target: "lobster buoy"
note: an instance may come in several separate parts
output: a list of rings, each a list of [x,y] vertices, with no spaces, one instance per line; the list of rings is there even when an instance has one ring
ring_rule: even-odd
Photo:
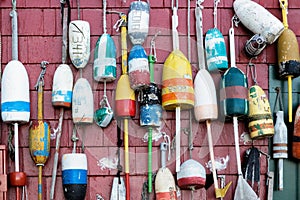
[[[115,112],[116,116],[121,117],[134,117],[135,115],[136,110],[135,101],[135,95],[134,90],[131,89],[129,81],[129,77],[127,74],[123,74],[118,81],[116,89],[115,104]]]
[[[300,104],[297,109],[295,114],[294,129],[293,133],[292,150],[292,154],[294,158],[299,159],[300,159]]]
[[[112,81],[116,79],[116,48],[115,44],[113,40],[110,36],[109,34],[103,34],[98,40],[96,44],[94,56],[93,75],[95,81]]]
[[[275,129],[275,133],[273,139],[273,158],[288,158],[288,143],[287,128],[284,122],[284,115],[283,111],[278,111],[276,114],[277,118],[276,119],[276,123],[274,129]]]
[[[71,107],[72,98],[73,80],[73,75],[71,70],[69,66],[65,64],[60,64],[62,65],[59,65],[54,74],[53,80],[52,95],[52,105],[55,106],[60,106],[68,108]]]
[[[88,172],[87,163],[87,158],[85,154],[77,153],[72,153],[70,154],[64,154],[62,157],[62,179],[64,195],[66,199],[67,200],[81,200],[85,199],[86,192],[87,186],[87,170]]]
[[[161,101],[161,91],[157,86],[156,84],[152,83],[151,83],[149,87],[142,90],[140,96],[141,99],[140,104],[140,125],[143,126],[149,126],[160,127],[161,125],[162,112]]]
[[[131,88],[134,90],[138,90],[149,85],[150,83],[150,75],[149,68],[148,57],[144,49],[141,45],[134,45],[129,54],[128,61],[128,68],[130,83]]]
[[[194,93],[192,75],[191,66],[188,60],[180,50],[174,50],[168,57],[165,62],[164,65],[162,77],[162,105],[165,110],[174,110],[178,106],[183,109],[191,109],[194,105]]]
[[[188,159],[190,160],[187,160],[181,165],[180,170],[177,174],[177,178],[178,186],[182,189],[198,189],[204,187],[206,182],[206,175],[205,168],[199,163],[192,159]]]
[[[219,29],[215,28],[212,28],[207,31],[205,38],[205,48],[207,64],[207,67],[209,71],[228,69],[228,60],[226,51],[226,47],[224,38],[222,34]]]
[[[257,85],[255,85],[251,87],[250,86],[248,95],[249,103],[249,114],[248,116],[249,120],[248,129],[249,127],[250,137],[253,139],[260,139],[266,137],[270,137],[274,135],[274,128],[272,116],[269,102],[265,93],[262,89],[262,88]]]
[[[136,45],[138,44],[142,45],[144,43],[146,36],[147,38],[149,27],[149,19],[150,7],[148,3],[147,2],[139,1],[133,1],[130,5],[130,7],[128,15],[128,34],[132,44]]]
[[[220,82],[220,112],[226,116],[232,117],[233,116],[240,116],[247,115],[249,111],[248,92],[248,83],[247,78],[245,75],[239,68],[235,67],[230,67],[223,75]]]
[[[90,54],[90,26],[88,22],[87,21],[79,20],[75,20],[70,22],[69,29],[69,50],[70,58],[73,64],[76,68],[84,68],[87,64],[89,60]]]
[[[76,125],[77,123],[84,124],[89,124],[93,123],[94,111],[93,93],[89,83],[87,79],[83,78],[79,78],[76,82],[74,86],[72,100],[72,115],[73,121]]]
[[[14,122],[19,121],[17,122],[24,123],[29,122],[30,112],[30,106],[29,85],[29,81],[27,72],[24,66],[20,61],[16,60],[12,60],[7,64],[3,73],[1,88],[1,114],[3,122]]]
[[[259,4],[253,1],[249,0],[235,0],[233,3],[233,7],[236,14],[241,22],[242,22],[244,26],[254,33],[262,36],[266,42],[266,43],[271,44],[277,40],[277,39],[283,31],[284,29],[283,23],[278,19],[262,6]]]

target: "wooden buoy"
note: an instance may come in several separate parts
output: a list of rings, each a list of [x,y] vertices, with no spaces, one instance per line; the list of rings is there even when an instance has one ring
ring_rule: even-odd
[[[274,135],[274,126],[271,111],[269,102],[265,93],[262,89],[262,88],[257,85],[255,85],[251,87],[250,86],[248,95],[249,103],[249,116],[248,114],[249,121],[248,128],[249,126],[250,137],[253,139],[259,139],[267,137],[270,137]]]
[[[150,85],[150,74],[149,70],[148,57],[144,49],[141,45],[134,45],[129,54],[128,61],[128,71],[130,83],[131,88],[134,90],[139,90]]]
[[[150,11],[150,7],[148,3],[138,0],[140,1],[135,1],[131,2],[128,15],[128,35],[132,43],[132,44],[137,45],[137,44],[142,45],[144,42],[148,34],[149,26]]]
[[[76,82],[74,86],[72,100],[72,114],[73,122],[76,124],[89,124],[93,123],[94,109],[93,95],[92,90],[88,81],[84,78],[79,78]]]
[[[86,154],[78,153],[72,153],[70,154],[64,154],[62,157],[62,178],[64,195],[66,199],[67,200],[84,200],[85,198],[87,186],[87,174],[88,170],[87,159]]]

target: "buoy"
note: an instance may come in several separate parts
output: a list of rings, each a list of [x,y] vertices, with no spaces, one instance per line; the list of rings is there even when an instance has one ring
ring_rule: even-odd
[[[161,156],[161,162],[162,166],[158,171],[155,180],[155,195],[157,200],[177,200],[177,198],[176,187],[174,178],[171,172],[166,166],[166,156],[167,146],[168,144],[163,142],[163,143],[160,144]]]
[[[84,78],[79,78],[76,82],[74,86],[72,100],[72,118],[74,123],[77,124],[89,124],[93,123],[94,109],[93,95],[92,90],[88,81]]]
[[[147,87],[150,83],[150,74],[149,70],[148,57],[144,49],[141,45],[134,45],[129,54],[128,61],[128,70],[130,82],[130,85],[133,90],[139,90],[143,88],[143,87]]]
[[[38,92],[37,119],[37,120],[32,121],[31,124],[29,132],[29,148],[31,157],[36,165],[39,169],[38,184],[38,200],[42,200],[43,191],[42,182],[42,168],[45,164],[46,163],[50,153],[50,126],[47,122],[43,121],[43,96],[44,76],[46,72],[46,65],[49,64],[47,61],[43,61],[42,60],[41,65],[42,70],[40,74],[36,85],[35,88]]]
[[[17,122],[24,123],[29,122],[30,112],[30,106],[29,85],[29,81],[27,72],[24,66],[20,61],[16,60],[11,60],[6,66],[3,72],[2,80],[1,99],[1,114],[3,122],[8,123],[13,122]]]
[[[292,146],[292,154],[294,158],[299,159],[300,159],[300,104],[297,109],[295,114],[294,125],[293,137]]]
[[[132,44],[137,45],[142,45],[144,42],[148,34],[149,26],[149,22],[150,14],[149,16],[150,11],[150,7],[148,3],[138,0],[140,1],[135,1],[131,2],[129,11],[128,16],[128,34]]]
[[[106,9],[107,1],[103,0],[103,34],[98,38],[95,49],[94,56],[93,74],[94,80],[99,81],[108,81],[106,82],[114,81],[116,78],[116,47],[114,41],[111,36],[107,34],[106,21]]]
[[[76,68],[84,68],[87,64],[89,60],[90,54],[90,27],[88,22],[80,20],[75,20],[70,22],[69,29],[69,52],[70,58],[73,64]]]
[[[52,96],[52,105],[55,106],[63,107],[67,108],[71,107],[72,98],[73,82],[73,75],[71,70],[69,66],[65,64],[60,64],[56,70],[55,71],[53,79]]]
[[[80,153],[72,153],[68,154],[64,154],[62,157],[62,179],[64,195],[66,199],[67,200],[81,200],[85,199],[86,192],[87,186],[87,171],[88,173],[87,159],[86,154]]]
[[[248,95],[249,105],[249,114],[248,116],[249,120],[248,129],[249,127],[250,137],[253,139],[259,139],[267,137],[270,137],[274,135],[274,128],[273,121],[271,113],[270,105],[266,95],[262,88],[257,85],[255,85],[251,87],[250,86]]]
[[[284,27],[281,21],[278,19],[261,5],[253,1],[249,0],[235,0],[233,3],[233,7],[236,14],[243,25],[255,34],[260,35],[263,37],[267,44],[271,44],[274,43],[283,31]]]
[[[288,0],[280,0],[279,2],[282,9],[282,14],[284,29],[283,33],[280,36],[278,40],[277,47],[278,62],[279,70],[279,76],[282,78],[287,78],[288,80],[288,118],[289,122],[292,122],[292,116],[293,112],[292,107],[292,78],[297,78],[300,74],[300,61],[299,48],[297,38],[294,32],[288,28],[287,16],[288,10]]]
[[[223,36],[219,29],[217,27],[217,6],[220,1],[221,0],[214,0],[214,14],[213,12],[214,18],[214,28],[209,29],[206,34],[205,37],[205,48],[207,64],[207,67],[209,71],[219,70],[223,70],[228,68],[228,61],[227,57],[225,41]]]

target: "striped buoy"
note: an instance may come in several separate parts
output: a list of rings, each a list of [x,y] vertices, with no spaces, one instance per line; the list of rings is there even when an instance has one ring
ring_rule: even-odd
[[[69,29],[69,52],[70,58],[74,66],[79,69],[84,68],[87,64],[89,60],[90,54],[90,26],[88,22],[87,21],[79,20],[75,20],[70,22]]]
[[[216,28],[212,28],[207,31],[205,38],[205,48],[207,64],[208,71],[212,71],[220,69],[220,70],[227,69],[228,67],[228,60],[226,51],[226,47],[224,38],[221,32]]]
[[[168,168],[160,168],[158,172],[157,173],[155,181],[155,189],[156,199],[159,200],[177,200],[176,187],[175,182],[173,176],[171,172]]]
[[[115,104],[115,113],[117,117],[131,117],[135,116],[136,110],[135,99],[135,95],[134,91],[130,88],[129,77],[127,74],[123,74],[118,81],[116,89]]]
[[[151,83],[149,87],[142,90],[140,96],[141,100],[140,101],[140,125],[143,126],[151,126],[160,127],[161,125],[162,112],[161,101],[161,90],[153,83]]]
[[[248,83],[247,78],[243,72],[239,69],[236,67],[230,67],[224,74],[221,79],[220,84],[221,82],[220,91],[220,112],[226,116],[236,116],[247,115],[249,111],[248,108]]]
[[[85,199],[86,192],[87,186],[87,174],[88,170],[87,165],[87,158],[85,154],[77,153],[73,153],[71,154],[64,154],[62,157],[62,179],[64,195],[66,199],[67,200],[81,200]]]
[[[88,81],[84,78],[79,78],[76,82],[74,86],[72,100],[72,115],[73,121],[76,125],[77,123],[81,124],[89,124],[93,123],[94,109],[93,95],[92,90]]]
[[[191,109],[194,105],[194,93],[192,75],[191,66],[188,60],[180,50],[174,50],[168,57],[165,62],[164,65],[162,77],[162,105],[165,110],[174,110],[178,105],[182,109]]]
[[[73,80],[73,75],[71,70],[69,66],[65,64],[60,64],[62,65],[59,65],[54,74],[53,80],[52,93],[52,105],[54,106],[58,106],[67,107],[67,108],[71,107],[72,98]]]
[[[128,61],[128,68],[130,83],[131,88],[134,90],[138,90],[149,85],[150,83],[150,75],[149,68],[148,57],[144,49],[141,45],[134,45],[129,54]]]
[[[29,85],[29,81],[27,72],[24,66],[20,61],[16,60],[11,60],[6,66],[3,73],[1,87],[1,114],[3,122],[17,122],[22,123],[29,122],[30,112],[30,104]]]
[[[235,13],[246,28],[247,28],[254,33],[262,36],[268,44],[271,44],[276,41],[276,40],[284,30],[284,27],[281,21],[278,19],[262,6],[259,4],[253,1],[249,0],[236,0],[233,2],[233,6]]]
[[[188,159],[190,160],[186,160],[180,167],[180,171],[177,174],[177,178],[178,186],[182,189],[197,189],[201,188],[205,186],[206,179],[206,175],[205,168],[198,162],[192,159]]]
[[[255,85],[251,87],[250,86],[248,95],[249,105],[249,114],[248,116],[249,120],[248,129],[249,127],[250,137],[253,139],[258,139],[266,137],[269,137],[274,135],[274,128],[272,116],[269,102],[265,93],[262,89],[262,88],[257,85]]]
[[[128,15],[128,34],[132,44],[136,45],[138,44],[142,45],[144,43],[146,36],[147,38],[149,27],[149,18],[150,8],[148,3],[147,2],[139,1],[133,1],[130,5],[130,7]]]

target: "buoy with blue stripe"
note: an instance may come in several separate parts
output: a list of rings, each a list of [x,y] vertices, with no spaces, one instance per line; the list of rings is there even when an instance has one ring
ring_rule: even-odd
[[[50,153],[50,126],[47,122],[43,121],[43,94],[44,76],[46,72],[46,65],[49,63],[45,61],[42,61],[41,66],[42,70],[39,76],[38,81],[35,87],[38,90],[37,120],[32,121],[29,133],[29,148],[31,156],[31,157],[35,163],[39,170],[38,181],[38,200],[42,200],[42,194],[43,196],[42,187],[42,168],[45,164],[46,163]]]
[[[86,192],[88,180],[87,179],[88,167],[86,154],[80,153],[71,153],[69,154],[64,154],[62,157],[62,182],[63,186],[64,196],[66,200],[81,200],[85,199]]]
[[[143,88],[148,86],[150,83],[150,75],[149,68],[148,57],[144,49],[141,45],[134,45],[129,54],[128,61],[128,72],[130,81],[130,85],[133,90],[139,90]]]
[[[103,82],[104,81],[108,82],[113,81],[116,79],[116,47],[114,41],[111,36],[107,33],[106,20],[106,9],[107,1],[103,0],[103,34],[98,38],[95,49],[94,55],[93,76],[95,81],[99,81]]]
[[[226,47],[224,38],[222,34],[218,28],[217,27],[217,6],[220,0],[214,0],[214,28],[209,29],[206,34],[205,39],[205,48],[207,64],[207,67],[209,71],[220,70],[226,70],[228,67],[228,60],[226,51]]]
[[[133,1],[130,5],[130,7],[128,15],[128,34],[132,44],[137,45],[137,44],[142,45],[144,42],[148,34],[149,26],[150,11],[150,7],[148,3],[138,0],[140,1]]]
[[[54,74],[52,90],[52,105],[54,106],[58,106],[67,108],[71,107],[72,98],[73,82],[73,75],[71,70],[69,66],[65,64],[60,64],[56,70]]]

